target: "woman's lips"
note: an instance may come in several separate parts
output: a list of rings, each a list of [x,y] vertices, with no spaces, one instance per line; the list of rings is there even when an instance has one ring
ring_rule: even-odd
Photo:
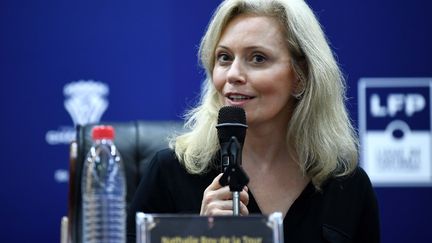
[[[228,100],[229,103],[233,105],[242,105],[246,103],[252,99],[256,97],[253,96],[245,95],[246,94],[232,93],[227,93],[225,96]]]
[[[228,98],[233,101],[239,101],[252,99],[254,97],[243,95],[229,95]]]

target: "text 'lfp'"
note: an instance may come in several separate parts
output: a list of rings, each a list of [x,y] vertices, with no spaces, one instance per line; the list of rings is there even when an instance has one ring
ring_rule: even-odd
[[[394,94],[389,94],[387,97],[387,106],[382,105],[380,97],[378,94],[372,94],[370,99],[371,113],[374,117],[384,117],[388,116],[393,117],[399,112],[405,112],[406,116],[411,117],[415,113],[420,111],[424,109],[426,104],[425,98],[420,94],[400,94],[396,93]]]

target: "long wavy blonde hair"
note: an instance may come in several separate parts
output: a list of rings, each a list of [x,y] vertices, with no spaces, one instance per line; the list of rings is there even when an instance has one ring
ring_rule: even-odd
[[[286,42],[292,57],[294,71],[299,79],[301,89],[296,95],[297,101],[290,121],[287,125],[288,129],[287,139],[289,144],[293,146],[302,171],[311,179],[315,187],[319,188],[325,180],[332,176],[342,176],[351,173],[357,165],[358,155],[358,143],[355,131],[352,126],[345,105],[345,82],[324,34],[317,19],[308,5],[302,0],[226,0],[220,4],[213,16],[205,34],[201,41],[199,52],[199,58],[206,72],[206,78],[203,84],[201,98],[197,106],[186,113],[186,125],[189,131],[172,139],[170,143],[180,161],[190,173],[199,174],[206,172],[214,163],[215,156],[219,149],[216,127],[218,111],[223,105],[218,98],[217,92],[212,81],[212,72],[215,62],[215,48],[225,27],[231,19],[240,14],[249,14],[272,17],[279,21],[285,29]]]

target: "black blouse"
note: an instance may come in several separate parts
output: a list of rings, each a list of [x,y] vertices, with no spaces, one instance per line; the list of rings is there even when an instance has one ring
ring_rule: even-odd
[[[310,182],[291,206],[284,219],[284,238],[286,243],[303,242],[354,242],[369,243],[380,242],[379,216],[377,200],[369,179],[364,170],[358,167],[352,175],[341,178],[331,178],[323,186],[321,191],[317,191]],[[172,213],[199,214],[204,190],[219,173],[216,169],[202,175],[190,175],[179,162],[172,150],[166,149],[157,153],[146,169],[146,173],[139,186],[129,209],[128,218],[128,242],[135,242],[135,212],[156,213]],[[250,214],[261,213],[250,189],[248,209]]]

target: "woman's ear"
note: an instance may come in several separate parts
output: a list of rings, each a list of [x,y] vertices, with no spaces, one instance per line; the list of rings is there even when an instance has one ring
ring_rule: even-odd
[[[307,78],[305,74],[306,69],[307,70],[305,61],[303,58],[298,64],[297,60],[292,62],[292,66],[294,77],[293,88],[292,95],[297,99],[301,99],[305,91],[306,87],[306,82]]]
[[[304,76],[303,76],[301,71],[297,71],[294,67],[294,76],[295,74],[293,85],[292,95],[297,99],[301,99],[305,91],[306,86],[306,82]]]

